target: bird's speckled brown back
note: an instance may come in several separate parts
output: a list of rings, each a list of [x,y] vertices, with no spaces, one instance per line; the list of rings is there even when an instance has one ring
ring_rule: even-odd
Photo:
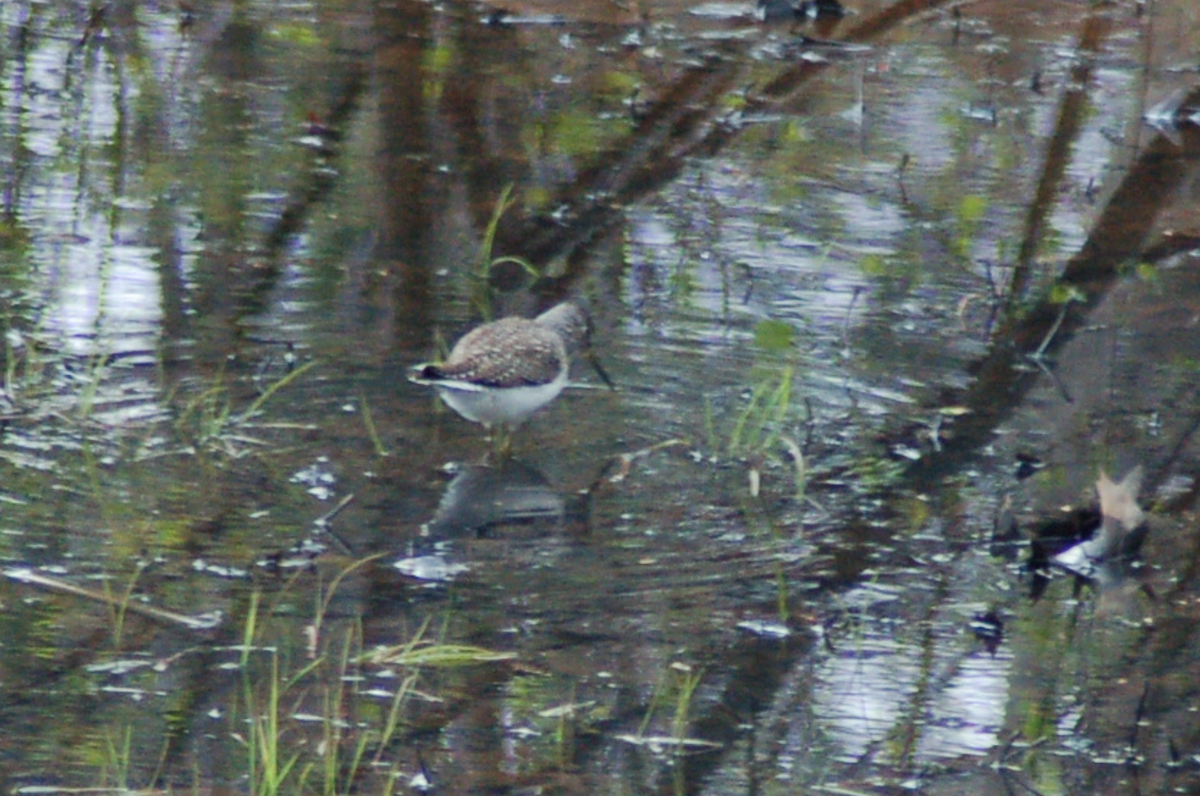
[[[486,324],[473,330],[458,341],[445,362],[435,367],[439,378],[467,381],[483,386],[502,388],[545,384],[555,379],[567,356],[563,341],[557,332],[533,320],[510,317]]]

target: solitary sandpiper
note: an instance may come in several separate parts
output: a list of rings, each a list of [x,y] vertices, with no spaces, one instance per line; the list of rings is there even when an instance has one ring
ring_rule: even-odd
[[[457,342],[444,362],[420,364],[411,369],[409,379],[416,383],[434,386],[443,400],[462,417],[490,428],[513,429],[559,395],[567,384],[571,355],[588,347],[590,333],[590,319],[583,305],[575,301],[564,301],[534,318],[508,317],[479,326],[468,333]],[[612,387],[608,377],[593,358],[592,363],[603,380]]]

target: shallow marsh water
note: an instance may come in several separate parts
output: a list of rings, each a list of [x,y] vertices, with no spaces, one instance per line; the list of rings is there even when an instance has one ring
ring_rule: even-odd
[[[3,5],[0,262],[4,379],[0,396],[0,687],[0,783],[6,793],[88,787],[269,792],[520,792],[1189,793],[1200,787],[1196,490],[1198,386],[1194,106],[1200,14],[1188,3],[863,2],[845,17],[763,23],[743,4],[653,3],[636,16],[607,4],[510,3],[506,18],[483,6],[412,3],[111,3],[90,12],[74,3],[14,2]],[[515,459],[500,463],[481,434],[403,376],[486,315],[526,313],[573,293],[587,294],[596,318],[595,348],[620,389],[611,393],[579,362],[573,388],[517,434]],[[1030,572],[1031,536],[1094,501],[1095,477],[1143,466],[1150,521],[1141,556],[1076,578],[1058,566]],[[502,255],[529,259],[539,279],[510,264],[485,266]]]

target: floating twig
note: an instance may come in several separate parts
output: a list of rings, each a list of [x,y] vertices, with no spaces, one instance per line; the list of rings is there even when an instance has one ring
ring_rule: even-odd
[[[197,630],[208,630],[217,627],[223,620],[224,616],[221,610],[199,615],[186,615],[148,605],[143,603],[118,598],[41,574],[29,568],[11,568],[3,571],[5,577],[18,582],[41,587],[54,592],[80,597],[139,614],[148,618]]]

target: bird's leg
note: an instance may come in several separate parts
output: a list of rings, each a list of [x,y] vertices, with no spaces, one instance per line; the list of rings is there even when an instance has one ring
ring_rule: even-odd
[[[492,439],[492,451],[497,457],[500,460],[511,458],[513,446],[513,435],[512,431],[507,424],[500,423],[493,428]]]

